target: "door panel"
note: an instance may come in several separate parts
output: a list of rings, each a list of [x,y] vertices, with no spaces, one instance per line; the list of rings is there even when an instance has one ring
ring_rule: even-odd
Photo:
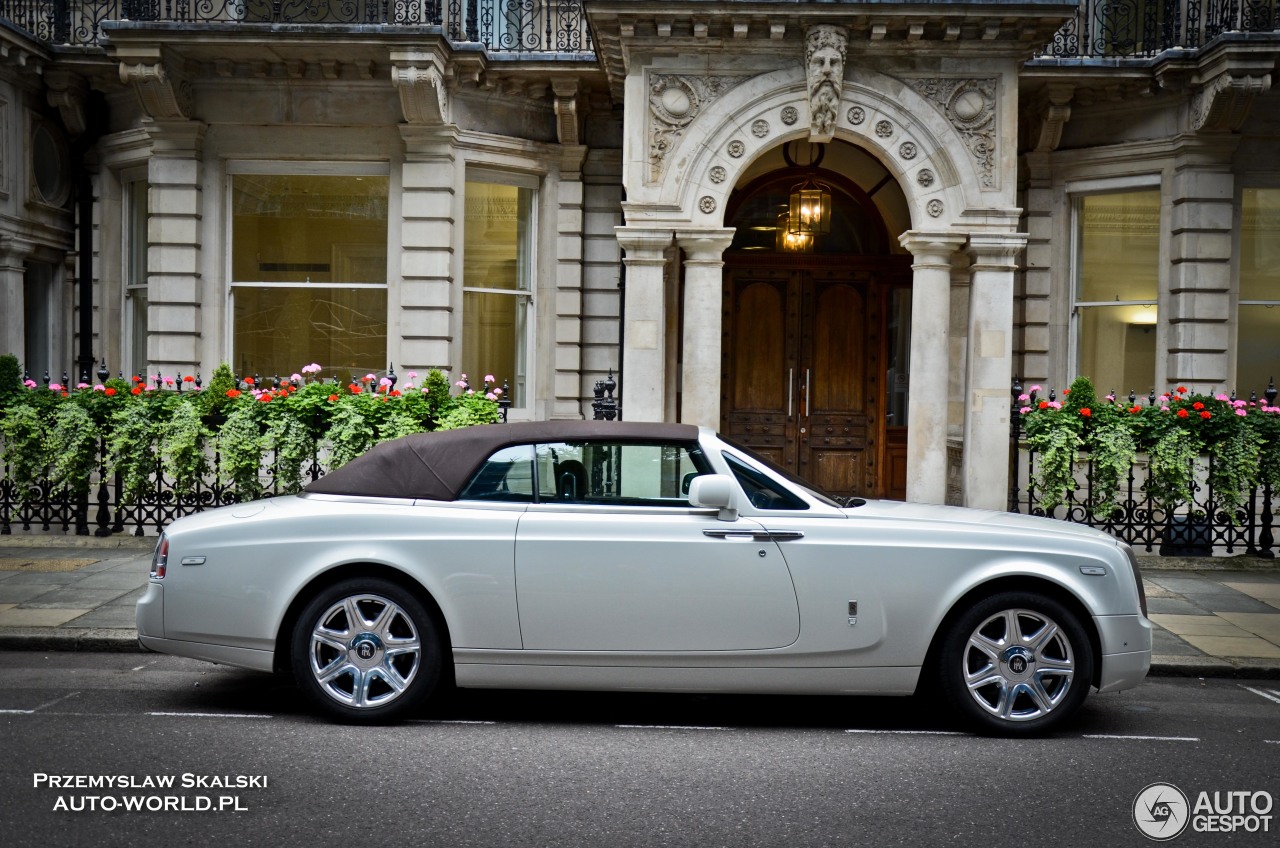
[[[718,651],[780,648],[792,644],[799,635],[799,616],[794,586],[776,541],[756,542],[750,534],[763,526],[744,518],[728,523],[713,516],[661,511],[574,508],[534,505],[521,517],[516,538],[516,583],[522,641],[525,650],[601,651]],[[742,530],[741,537],[707,536],[703,531]]]

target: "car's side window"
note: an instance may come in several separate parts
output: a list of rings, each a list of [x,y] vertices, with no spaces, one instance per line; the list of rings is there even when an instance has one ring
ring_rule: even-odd
[[[479,500],[530,503],[533,499],[534,484],[533,461],[533,445],[519,445],[501,449],[487,459],[480,467],[459,496],[459,500]]]
[[[727,452],[722,455],[753,506],[758,509],[785,510],[799,510],[808,509],[808,505],[796,495],[782,488],[763,474],[747,465]]]
[[[695,444],[639,444],[588,441],[568,443],[546,443],[535,446],[539,502],[678,507],[688,507],[688,484],[697,475],[711,472],[706,459]]]

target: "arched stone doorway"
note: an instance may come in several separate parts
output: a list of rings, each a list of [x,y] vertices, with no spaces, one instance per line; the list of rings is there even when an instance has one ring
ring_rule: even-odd
[[[897,239],[910,225],[907,202],[893,175],[877,160],[856,146],[836,141],[819,149],[817,167],[795,166],[784,151],[800,147],[799,161],[812,161],[813,153],[804,142],[768,151],[742,177],[726,205],[726,225],[735,229],[734,241],[724,253],[722,348],[721,431],[827,491],[841,496],[905,497],[911,301],[911,259]],[[785,208],[789,194],[808,175],[830,188],[832,196],[832,232],[797,243],[785,236]]]

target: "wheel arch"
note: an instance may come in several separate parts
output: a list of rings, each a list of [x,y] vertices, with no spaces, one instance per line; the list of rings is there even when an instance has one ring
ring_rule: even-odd
[[[273,665],[276,672],[286,672],[290,669],[292,633],[303,609],[318,593],[346,579],[376,577],[392,582],[414,595],[426,608],[437,628],[441,643],[441,681],[452,685],[454,674],[452,655],[452,643],[447,621],[440,606],[430,591],[417,580],[402,570],[382,563],[364,562],[351,562],[336,566],[316,575],[298,591],[286,610],[276,634]]]
[[[922,668],[917,688],[929,685],[936,677],[937,666],[945,637],[956,621],[969,607],[987,597],[1007,592],[1032,592],[1046,595],[1062,604],[1077,617],[1089,639],[1093,663],[1092,686],[1099,686],[1102,665],[1101,640],[1092,616],[1078,597],[1062,585],[1040,577],[1025,575],[1013,575],[989,580],[971,587],[952,604],[933,633]]]

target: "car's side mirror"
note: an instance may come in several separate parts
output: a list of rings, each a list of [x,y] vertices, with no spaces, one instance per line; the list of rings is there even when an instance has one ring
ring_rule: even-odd
[[[735,487],[733,479],[726,475],[713,474],[696,476],[691,482],[689,488],[689,502],[696,507],[719,509],[719,520],[731,521],[737,519],[737,510],[734,506]]]

